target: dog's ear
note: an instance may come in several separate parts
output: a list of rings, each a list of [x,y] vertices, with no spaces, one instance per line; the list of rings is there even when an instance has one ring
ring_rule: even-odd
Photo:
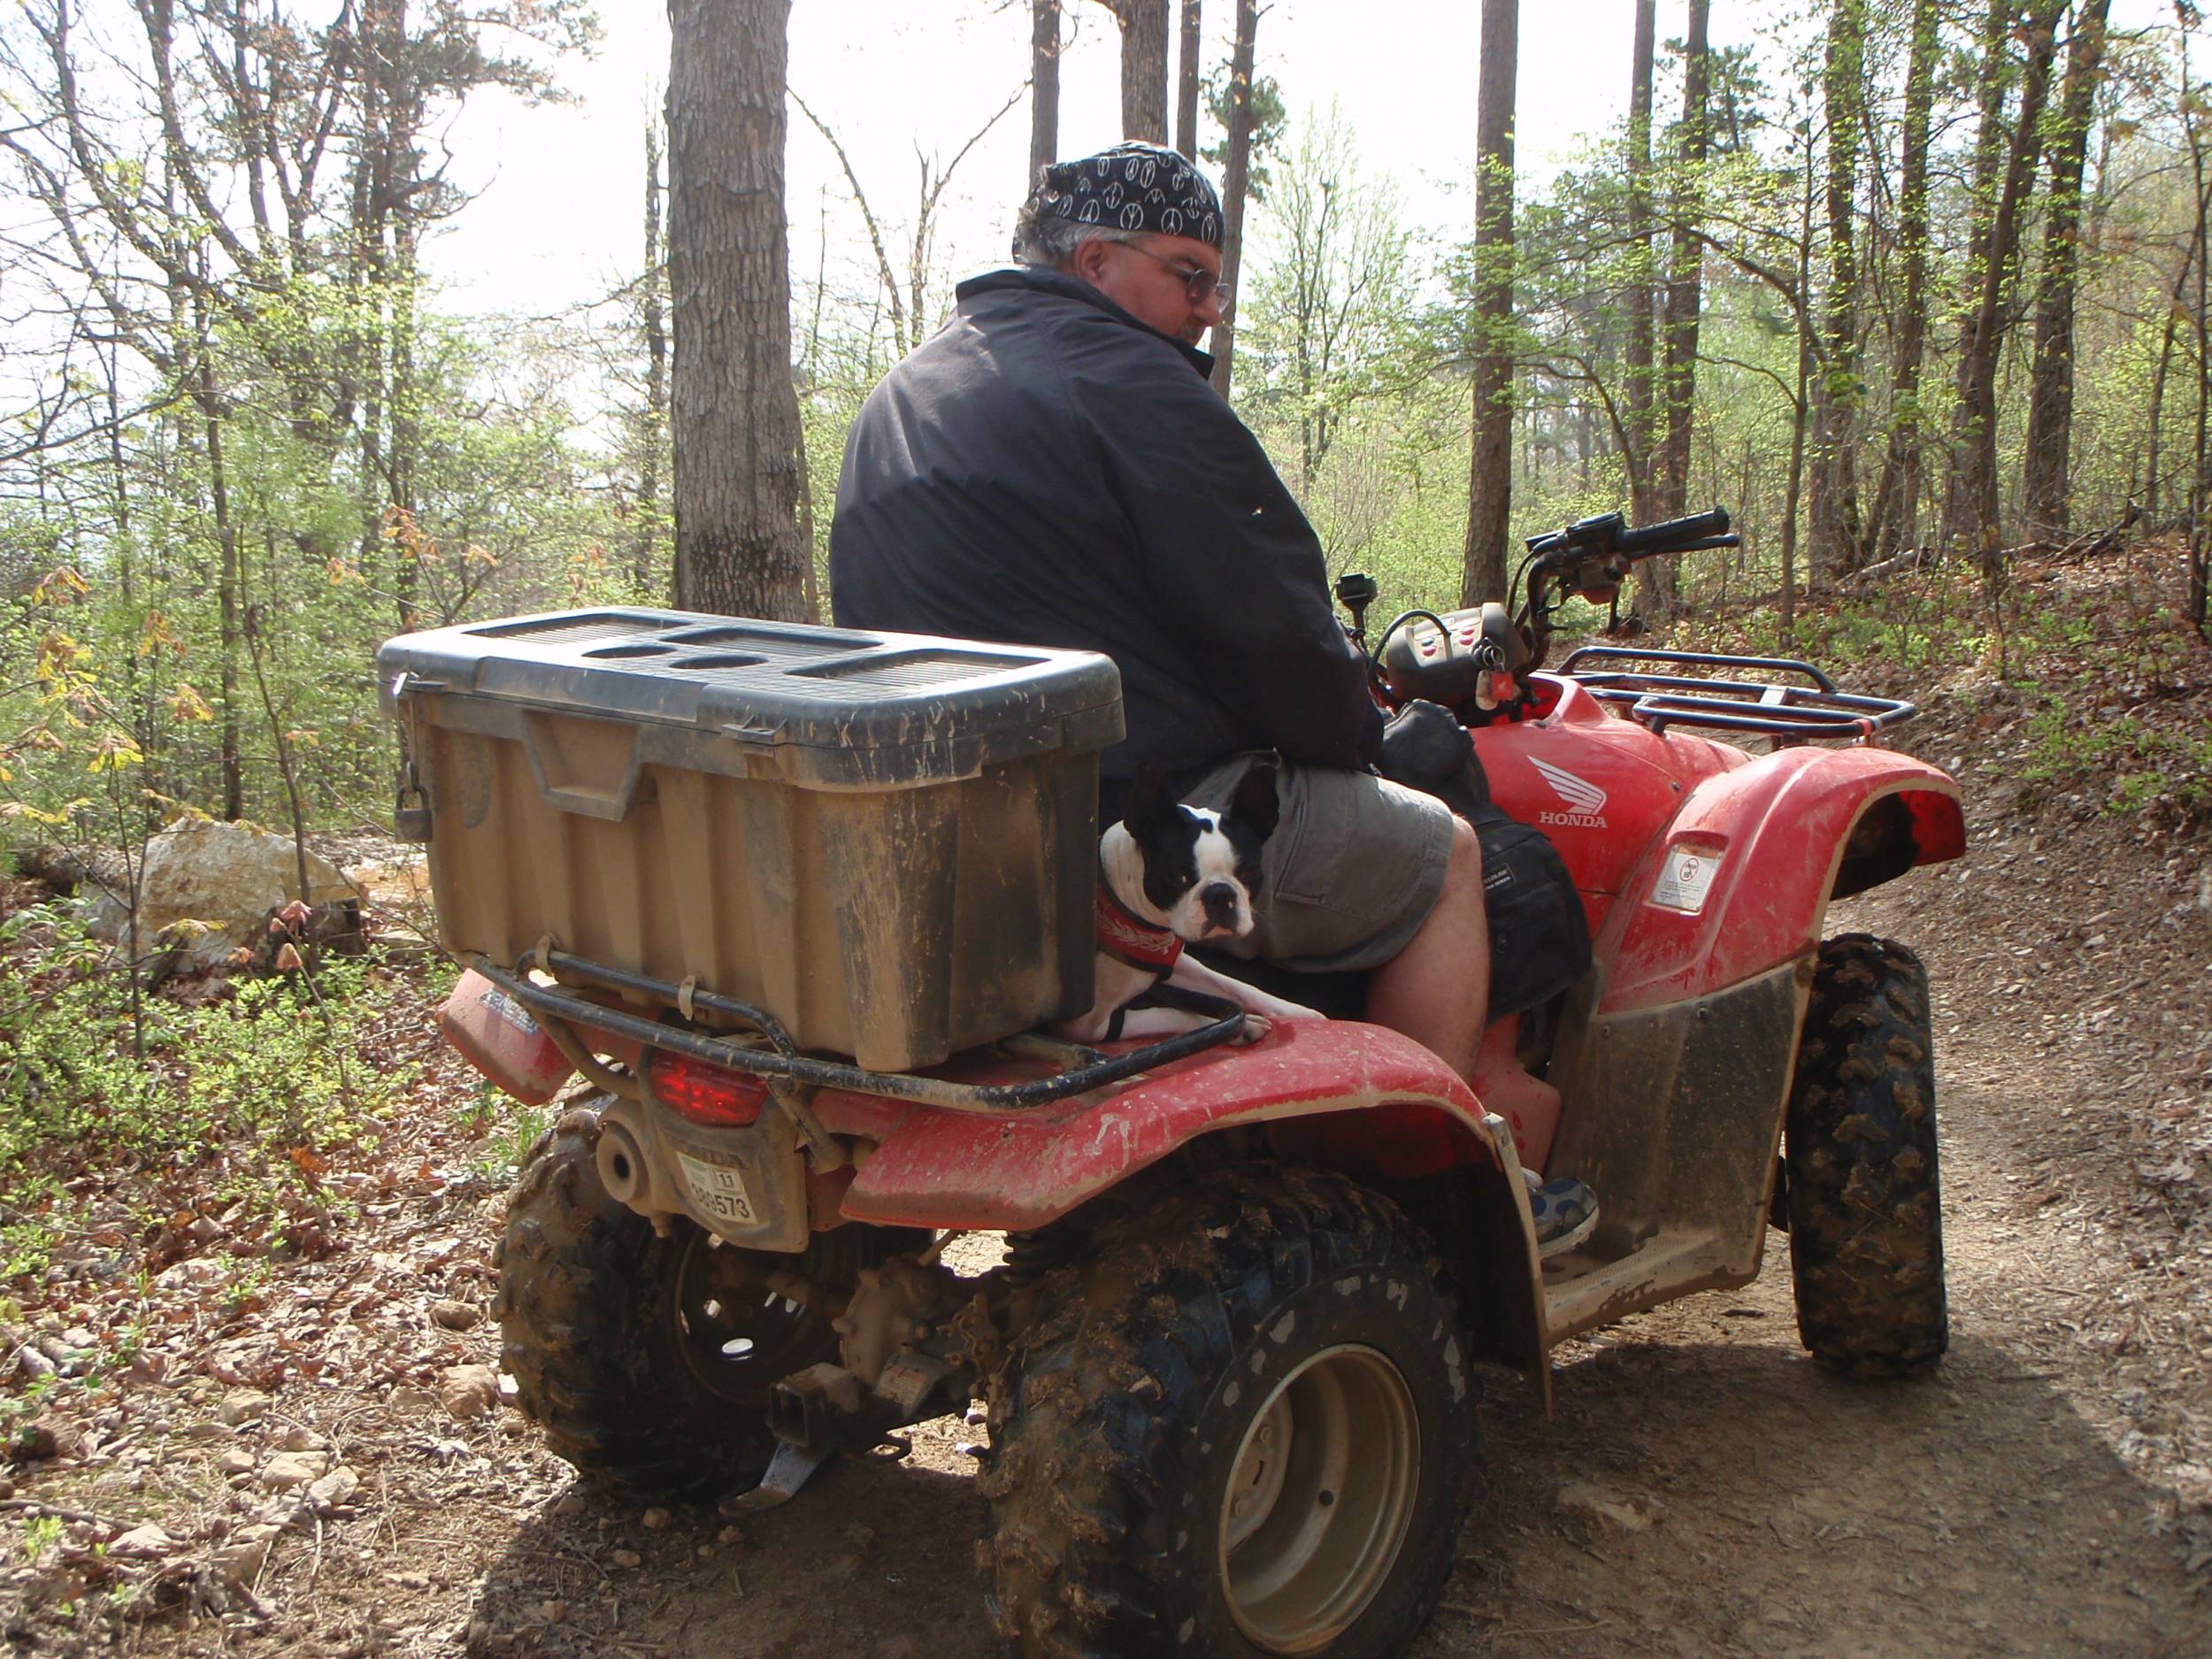
[[[1232,796],[1227,816],[1236,818],[1248,826],[1258,841],[1265,841],[1279,826],[1279,810],[1277,786],[1278,770],[1271,761],[1255,762],[1241,777]]]
[[[1125,810],[1124,822],[1132,836],[1140,838],[1166,824],[1177,807],[1159,767],[1150,762],[1140,765],[1132,786]]]

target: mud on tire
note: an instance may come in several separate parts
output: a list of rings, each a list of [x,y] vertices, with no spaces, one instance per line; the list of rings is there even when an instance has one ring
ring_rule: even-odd
[[[827,1315],[778,1295],[765,1283],[770,1273],[792,1270],[817,1282],[849,1287],[860,1269],[923,1237],[852,1225],[819,1236],[803,1256],[710,1248],[703,1230],[680,1221],[666,1238],[604,1190],[593,1163],[599,1114],[588,1106],[568,1110],[528,1154],[511,1197],[505,1233],[495,1251],[503,1367],[515,1378],[521,1407],[543,1426],[550,1449],[584,1471],[657,1492],[702,1496],[757,1479],[774,1448],[765,1420],[769,1388],[780,1377],[838,1353]]]
[[[1426,1618],[1450,1571],[1472,1494],[1477,1435],[1473,1381],[1454,1308],[1437,1287],[1430,1251],[1394,1204],[1334,1175],[1235,1165],[1099,1230],[1084,1268],[1064,1271],[1047,1288],[1056,1301],[991,1385],[993,1448],[979,1481],[992,1519],[979,1557],[995,1579],[991,1614],[1009,1652],[1025,1659],[1179,1655],[1237,1657],[1290,1650],[1360,1659],[1398,1654]]]
[[[1906,1374],[1933,1363],[1947,1347],[1947,1316],[1942,1251],[1931,1018],[1925,971],[1911,952],[1894,941],[1854,933],[1825,941],[1820,949],[1784,1133],[1792,1266],[1801,1337],[1806,1348],[1823,1363],[1861,1376]]]

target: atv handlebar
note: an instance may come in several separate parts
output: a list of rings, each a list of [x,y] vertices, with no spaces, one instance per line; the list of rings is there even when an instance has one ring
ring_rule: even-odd
[[[1653,557],[1740,545],[1726,508],[1717,505],[1706,511],[1632,528],[1619,511],[1586,518],[1559,531],[1528,539],[1529,557],[1522,570],[1527,584],[1522,603],[1513,615],[1514,630],[1525,657],[1513,665],[1517,669],[1540,667],[1546,655],[1553,615],[1563,596],[1578,596],[1594,603],[1613,605],[1634,563]]]
[[[1615,556],[1632,561],[1701,548],[1737,546],[1741,539],[1732,531],[1728,510],[1717,505],[1705,511],[1632,529],[1619,511],[1586,518],[1561,530],[1527,539],[1526,547],[1535,561],[1556,566],[1581,559]]]
[[[1619,548],[1633,559],[1683,549],[1688,543],[1736,545],[1740,539],[1731,532],[1731,518],[1725,508],[1717,505],[1707,511],[1624,531],[1619,537]]]
[[[1740,544],[1727,509],[1717,505],[1705,511],[1632,528],[1619,511],[1589,517],[1527,541],[1527,556],[1510,587],[1523,595],[1517,608],[1494,603],[1441,616],[1422,610],[1407,611],[1386,628],[1370,654],[1379,698],[1389,708],[1419,697],[1453,706],[1470,704],[1487,714],[1525,701],[1518,678],[1545,660],[1554,615],[1569,595],[1612,606],[1635,563],[1648,557]],[[1364,617],[1378,591],[1371,578],[1357,572],[1340,577],[1335,594],[1352,616],[1351,635],[1367,653]]]
[[[1510,587],[1523,595],[1517,610],[1495,602],[1441,615],[1416,608],[1386,627],[1371,657],[1376,696],[1386,711],[1422,700],[1441,703],[1468,726],[1517,718],[1535,705],[1523,678],[1544,663],[1555,616],[1570,595],[1612,606],[1636,562],[1659,556],[1741,544],[1727,511],[1717,505],[1705,511],[1632,528],[1619,512],[1596,515],[1527,541],[1528,554]],[[1844,693],[1812,664],[1785,659],[1592,644],[1577,649],[1558,672],[1577,679],[1588,694],[1660,733],[1674,725],[1754,733],[1783,744],[1817,739],[1865,741],[1915,715],[1909,702]],[[1373,580],[1355,572],[1340,580],[1337,595],[1358,618],[1376,596]],[[1777,673],[1805,678],[1803,685],[1767,678]],[[1681,668],[1721,671],[1719,676],[1680,672]],[[1364,647],[1363,626],[1353,631]]]

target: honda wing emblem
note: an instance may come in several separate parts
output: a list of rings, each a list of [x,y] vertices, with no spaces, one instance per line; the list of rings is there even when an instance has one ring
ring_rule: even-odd
[[[1548,824],[1561,823],[1589,827],[1603,827],[1603,820],[1598,817],[1609,798],[1605,790],[1563,769],[1532,757],[1532,764],[1566,807],[1566,812],[1542,812],[1541,821]]]

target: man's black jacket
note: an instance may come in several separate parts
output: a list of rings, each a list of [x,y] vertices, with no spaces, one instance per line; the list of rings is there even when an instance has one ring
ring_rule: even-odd
[[[1253,436],[1209,384],[1207,356],[1151,329],[1083,280],[1047,269],[995,271],[959,285],[957,311],[943,330],[898,364],[869,397],[849,434],[831,540],[833,617],[841,625],[1103,651],[1121,670],[1128,738],[1101,757],[1103,778],[1125,780],[1146,760],[1184,776],[1238,750],[1275,748],[1290,759],[1353,769],[1373,759],[1381,730],[1362,659],[1333,616],[1319,541]]]

